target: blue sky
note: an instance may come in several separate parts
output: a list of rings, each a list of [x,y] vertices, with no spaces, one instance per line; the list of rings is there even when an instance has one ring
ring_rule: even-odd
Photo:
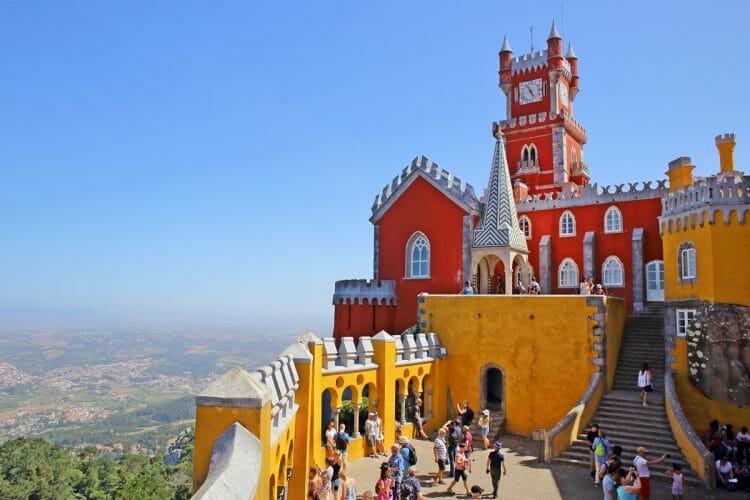
[[[327,336],[332,324],[331,298],[334,280],[372,276],[370,209],[375,194],[418,154],[425,154],[482,191],[492,155],[491,121],[504,118],[504,97],[497,86],[497,52],[506,34],[517,56],[529,48],[529,26],[535,25],[535,45],[543,48],[553,17],[578,54],[581,84],[574,115],[589,131],[585,156],[594,180],[601,184],[661,178],[668,162],[681,154],[693,156],[699,176],[718,170],[714,134],[737,132],[736,162],[741,170],[750,161],[750,104],[745,87],[750,74],[744,53],[748,3],[739,1],[699,2],[566,2],[563,23],[558,2],[134,2],[0,2],[0,287],[0,325],[226,327],[312,329]]]

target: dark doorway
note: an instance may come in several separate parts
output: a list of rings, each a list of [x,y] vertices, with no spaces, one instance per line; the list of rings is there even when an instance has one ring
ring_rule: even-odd
[[[490,368],[486,371],[485,396],[486,406],[491,410],[497,411],[501,410],[503,401],[503,376],[501,371],[496,368]]]

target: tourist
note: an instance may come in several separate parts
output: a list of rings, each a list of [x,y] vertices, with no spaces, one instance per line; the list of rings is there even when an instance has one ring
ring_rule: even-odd
[[[602,480],[603,496],[603,500],[617,500],[617,493],[616,491],[617,487],[620,483],[620,465],[610,462],[607,467],[606,473]]]
[[[461,441],[463,436],[462,427],[459,420],[451,421],[448,425],[447,443],[448,449],[448,457],[451,477],[453,476],[454,470],[455,455],[458,449],[458,446]]]
[[[721,488],[729,490],[734,490],[736,487],[737,480],[735,479],[732,465],[728,460],[726,456],[723,456],[715,462],[716,483],[717,488]]]
[[[587,278],[585,275],[579,285],[579,294],[582,295],[586,295],[586,296],[591,294],[591,288],[589,287],[589,283]]]
[[[737,445],[735,440],[735,436],[732,424],[726,424],[722,429],[721,455],[728,457],[730,461],[735,461],[737,454]]]
[[[460,294],[471,295],[475,293],[474,289],[471,285],[469,281],[464,281],[464,286],[461,291]]]
[[[737,462],[741,463],[744,458],[750,459],[750,434],[748,434],[748,428],[744,425],[739,432],[736,437],[738,457]]]
[[[599,430],[597,423],[592,423],[587,433],[586,439],[588,443],[589,452],[590,460],[590,475],[593,480],[596,472],[595,462],[594,449],[593,445],[594,441],[598,436]]]
[[[462,428],[462,442],[465,447],[465,454],[467,459],[469,459],[473,450],[473,436],[468,425],[464,425]]]
[[[365,433],[371,452],[370,457],[377,458],[377,438],[378,436],[376,427],[375,412],[370,412],[367,420],[365,423]]]
[[[541,291],[540,286],[536,279],[532,276],[530,283],[529,290],[529,294],[533,294],[536,295],[540,294]]]
[[[433,447],[435,462],[437,465],[437,469],[434,480],[436,484],[444,484],[443,480],[442,480],[446,465],[448,452],[445,440],[446,432],[445,428],[438,429],[438,436],[435,438]]]
[[[608,463],[608,459],[610,455],[610,444],[606,437],[604,430],[600,430],[598,435],[593,442],[595,465],[595,486],[599,486],[601,480],[606,473]]]
[[[650,499],[650,472],[648,466],[663,463],[668,458],[668,454],[663,454],[660,459],[649,460],[645,459],[648,452],[642,445],[635,450],[637,454],[633,461],[640,483],[639,490],[640,488],[639,499]]]
[[[666,470],[666,475],[671,475],[673,480],[671,488],[672,500],[682,500],[684,494],[683,477],[682,468],[680,464],[674,463],[671,469]]]
[[[355,480],[351,477],[344,471],[339,472],[340,486],[340,495],[342,500],[357,500],[356,484]]]
[[[339,431],[336,436],[335,440],[336,448],[341,459],[341,464],[343,469],[346,469],[348,462],[348,445],[352,438],[346,433],[346,429],[345,424],[339,424]]]
[[[321,482],[319,488],[316,490],[314,498],[317,500],[334,500],[332,492],[332,486],[330,473],[328,469],[321,471]]]
[[[421,484],[419,480],[416,476],[416,467],[410,466],[407,471],[407,475],[403,482],[401,489],[401,500],[423,500],[424,498],[421,492]]]
[[[467,496],[471,496],[467,484],[467,473],[471,473],[471,462],[465,454],[465,450],[466,446],[465,443],[460,443],[459,448],[456,454],[454,466],[454,477],[447,489],[448,493],[453,493],[452,488],[459,480],[462,480]]]
[[[391,454],[387,462],[391,475],[393,492],[393,497],[395,500],[399,500],[401,483],[404,477],[404,474],[408,467],[408,463],[403,458],[400,452],[401,448],[400,444],[393,444],[391,447]]]
[[[485,450],[489,449],[489,438],[488,438],[490,427],[490,412],[488,408],[482,411],[478,420],[483,441],[483,449]]]
[[[497,279],[498,280],[497,285],[497,289],[496,287],[497,294],[504,295],[505,293],[505,286],[504,279],[502,276],[498,276]]]
[[[647,497],[643,497],[643,478],[641,478],[639,473],[631,467],[626,477],[617,484],[616,490],[618,499],[623,500],[636,500],[636,498],[649,498]]]
[[[606,293],[601,284],[597,284],[593,292],[594,295],[606,295]]]
[[[376,484],[376,490],[377,500],[393,500],[393,488],[390,470],[387,463],[381,464],[380,477]]]
[[[377,411],[375,411],[375,421],[376,443],[377,447],[380,454],[384,457],[388,455],[385,453],[384,440],[383,427],[382,420],[379,415]]]
[[[750,463],[749,465],[750,459],[744,457],[735,467],[734,473],[739,482],[738,485],[740,489],[750,491]]]
[[[466,426],[470,425],[473,420],[474,416],[474,411],[470,407],[468,398],[461,403],[462,404],[457,404],[457,408],[461,425],[462,426]]]
[[[326,462],[327,466],[326,470],[330,479],[331,485],[332,495],[335,500],[339,500],[340,480],[339,475],[342,468],[342,463],[337,452],[331,457],[327,457]]]
[[[325,443],[326,451],[326,457],[334,456],[336,448],[336,444],[335,440],[337,432],[335,428],[335,421],[330,421],[327,426],[325,433],[325,437],[326,445]]]
[[[478,485],[477,486],[476,484],[472,486],[470,490],[472,499],[478,499],[482,498],[482,494],[484,490]]]
[[[416,450],[411,442],[405,436],[401,436],[399,440],[400,447],[400,452],[405,462],[406,467],[413,466],[417,465],[417,459]]]
[[[641,391],[641,397],[643,406],[648,406],[647,401],[648,397],[648,393],[653,392],[652,377],[648,364],[644,363],[641,369],[638,374],[637,380],[637,384]]]
[[[424,439],[429,439],[423,428],[424,423],[424,419],[422,417],[422,412],[421,408],[423,403],[421,399],[417,398],[415,402],[413,414],[414,432],[414,437],[418,437]]]
[[[714,420],[709,423],[709,430],[707,435],[705,439],[705,443],[708,449],[714,453],[714,456],[717,460],[721,454],[721,443],[722,435],[720,427],[718,420]]]
[[[506,475],[507,472],[504,455],[501,453],[502,443],[498,440],[494,446],[494,450],[489,453],[486,464],[486,473],[490,475],[493,489],[492,498],[497,498],[498,496],[499,483],[502,475]]]
[[[316,465],[314,465],[309,468],[308,483],[308,498],[314,498],[321,485],[320,468]]]

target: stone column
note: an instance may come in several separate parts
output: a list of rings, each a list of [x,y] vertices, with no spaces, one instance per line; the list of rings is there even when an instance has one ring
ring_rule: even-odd
[[[373,226],[374,231],[373,250],[373,276],[374,280],[379,280],[379,227],[376,223]]]
[[[643,248],[644,242],[643,240],[644,232],[643,228],[634,228],[632,234],[631,242],[632,264],[633,302],[633,309],[636,314],[642,312],[644,307],[644,277]]]
[[[551,279],[551,241],[549,235],[545,235],[540,238],[539,247],[539,283],[542,294],[552,294]]]
[[[461,283],[462,288],[464,285],[464,281],[472,282],[472,257],[471,253],[473,240],[472,215],[467,215],[463,217],[462,238],[462,267],[463,275]]]
[[[400,416],[399,420],[402,425],[406,423],[406,396],[401,394],[398,395],[399,410]]]
[[[596,273],[595,264],[596,260],[595,249],[595,233],[591,231],[585,233],[583,240],[583,270],[584,276],[589,277],[594,280],[594,283],[601,282],[603,277],[602,276],[598,282],[596,279]]]
[[[340,413],[342,408],[340,406],[335,408],[334,409],[334,419],[335,429],[338,433],[339,423],[339,419]]]
[[[357,438],[361,437],[359,430],[359,423],[361,404],[359,403],[353,403],[352,406],[354,411],[353,418],[353,428],[352,437]]]
[[[426,409],[425,413],[426,414],[422,416],[425,416],[432,413],[432,411],[433,389],[428,389],[426,392],[426,399],[424,408]]]

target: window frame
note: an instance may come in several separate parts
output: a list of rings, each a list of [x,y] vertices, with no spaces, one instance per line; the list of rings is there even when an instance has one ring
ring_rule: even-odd
[[[615,255],[611,255],[606,258],[602,264],[602,269],[601,273],[602,281],[602,285],[606,287],[625,287],[625,270],[623,262]],[[618,282],[607,282],[607,263],[614,262],[618,265],[620,281]]]
[[[417,231],[408,239],[406,246],[406,266],[404,279],[412,279],[416,280],[421,279],[430,279],[431,263],[431,245],[428,237],[422,231]],[[426,263],[426,274],[421,274],[415,275],[413,272],[413,264],[414,266],[413,254],[414,248],[420,239],[423,239],[427,250]],[[415,261],[421,263],[426,261],[419,260],[420,261]]]
[[[576,236],[576,220],[574,214],[569,210],[565,210],[560,216],[558,225],[559,227],[559,237],[572,237]],[[563,222],[566,216],[569,216],[571,221],[572,231],[569,233],[563,231]]]
[[[579,269],[577,263],[573,259],[568,257],[563,259],[558,266],[557,275],[558,273],[558,288],[577,288],[579,285],[579,275],[580,277]],[[574,271],[575,271],[571,284],[563,284],[563,268],[570,269],[572,268],[566,268],[566,264],[571,264]]]
[[[697,282],[697,252],[694,243],[691,241],[683,241],[678,247],[677,261],[678,267],[678,279],[681,284],[691,284]]]
[[[624,224],[622,212],[616,205],[612,205],[605,210],[604,219],[604,233],[607,234],[618,233],[622,233]],[[617,227],[613,228],[609,228],[609,220],[610,214],[616,214]]]
[[[687,334],[688,327],[690,326],[690,322],[694,321],[697,310],[689,308],[679,308],[675,310],[676,328],[675,330],[677,338],[685,338]]]
[[[529,217],[524,215],[519,218],[519,226],[524,235],[526,240],[532,240],[532,226],[531,221]],[[524,222],[526,223],[526,227],[524,227]]]

